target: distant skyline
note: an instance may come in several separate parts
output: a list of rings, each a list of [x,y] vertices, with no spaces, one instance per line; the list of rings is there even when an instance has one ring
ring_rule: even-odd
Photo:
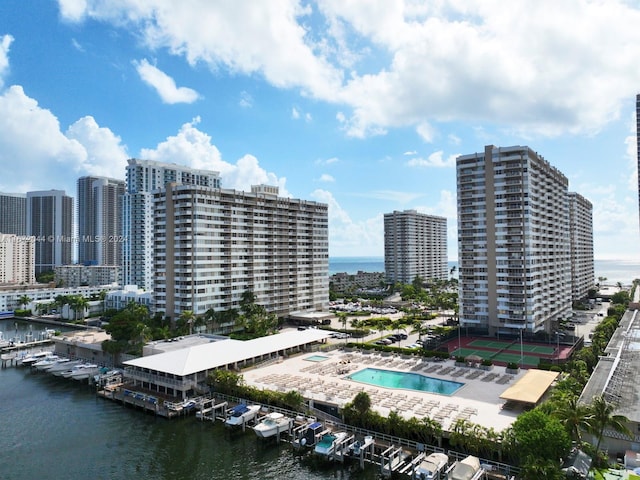
[[[222,187],[243,190],[260,183],[279,186],[280,194],[329,204],[330,256],[384,256],[383,214],[408,209],[448,218],[448,259],[457,260],[455,157],[484,150],[484,145],[528,145],[569,178],[569,188],[593,202],[595,259],[640,260],[635,99],[640,89],[640,5],[624,2],[525,0],[513,3],[495,0],[423,2],[411,0],[303,1],[288,0],[229,2],[180,1],[3,0],[0,11],[0,192],[59,189],[76,198],[76,179],[87,174],[124,179],[127,158],[152,159],[221,172]]]

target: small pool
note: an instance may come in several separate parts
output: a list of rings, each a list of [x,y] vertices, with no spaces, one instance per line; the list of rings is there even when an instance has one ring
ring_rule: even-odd
[[[408,389],[444,395],[451,395],[465,385],[464,383],[439,379],[430,377],[415,373],[401,372],[371,368],[365,368],[346,377],[352,380],[377,386],[389,388]]]
[[[320,362],[328,359],[330,357],[319,355],[312,355],[312,356],[304,358],[304,360],[315,362]]]

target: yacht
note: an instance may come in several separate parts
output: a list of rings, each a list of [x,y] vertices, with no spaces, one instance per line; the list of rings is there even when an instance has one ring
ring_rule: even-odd
[[[82,364],[82,368],[78,368],[75,372],[72,372],[69,378],[76,380],[86,380],[94,375],[99,371],[100,367],[95,364]]]
[[[447,466],[449,460],[447,454],[435,452],[429,455],[421,461],[414,471],[413,479],[418,480],[432,480],[440,478],[441,471]]]
[[[272,412],[265,416],[265,418],[253,428],[256,434],[259,438],[267,438],[275,436],[290,429],[293,423],[292,419],[283,415],[283,414],[276,412]]]
[[[241,404],[236,406],[231,409],[230,416],[226,419],[225,424],[226,427],[242,426],[249,422],[254,420],[257,416],[261,407],[258,405],[249,405]]]
[[[52,351],[41,351],[35,353],[29,354],[22,359],[21,364],[25,366],[31,366],[35,363],[43,359],[48,356],[52,355]]]
[[[69,359],[63,358],[45,370],[56,376],[60,376],[63,372],[72,368],[77,365],[83,362],[79,360],[73,360],[73,361]]]
[[[32,364],[33,367],[41,371],[57,362],[60,358],[60,357],[54,354],[48,354],[50,355],[46,356],[42,359]]]

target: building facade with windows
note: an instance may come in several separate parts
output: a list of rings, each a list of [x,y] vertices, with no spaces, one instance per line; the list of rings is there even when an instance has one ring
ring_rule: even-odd
[[[415,210],[406,210],[384,214],[384,248],[385,276],[390,281],[411,284],[417,276],[425,281],[434,280],[447,280],[448,276],[447,239],[447,218],[419,213]]]
[[[326,204],[295,199],[279,197],[277,187],[265,186],[253,186],[251,192],[212,188],[200,185],[172,183],[154,193],[154,307],[174,319],[187,309],[200,316],[210,309],[214,311],[238,309],[244,291],[252,291],[256,304],[263,305],[268,312],[282,316],[295,312],[321,310],[328,306],[328,208]]]
[[[122,260],[122,249],[123,239],[121,205],[122,200],[125,190],[125,181],[106,177],[85,176],[78,179],[77,183],[78,231],[78,263],[88,265],[120,265]]]
[[[46,191],[35,191],[27,192],[27,234],[35,237],[35,266],[36,274],[47,271],[53,271],[54,266],[71,264],[74,242],[75,238],[73,234],[73,198],[66,195],[65,191],[59,190],[50,190]]]
[[[153,288],[153,248],[154,244],[153,233],[153,192],[164,189],[166,184],[171,183],[194,185],[211,188],[220,188],[220,181],[218,172],[194,169],[184,166],[147,160],[129,159],[126,173],[126,189],[122,203],[122,224],[123,228],[122,257],[123,284],[134,285],[149,291]]]
[[[0,192],[0,233],[22,236],[26,235],[26,194],[12,193],[4,193]]]
[[[35,237],[11,235],[0,233],[0,284],[35,284]]]
[[[120,267],[116,265],[72,265],[58,266],[54,268],[54,272],[56,285],[68,287],[109,285],[114,285],[118,284],[119,272]]]
[[[583,300],[587,298],[590,289],[595,288],[593,229],[593,207],[591,202],[581,195],[575,192],[568,192],[570,249],[571,255],[571,284],[573,301]]]
[[[457,157],[457,196],[459,264],[459,316],[461,326],[474,327],[491,335],[502,333],[516,335],[522,332],[554,331],[558,320],[571,316],[571,249],[569,232],[568,179],[534,151],[526,146],[500,147],[489,145],[481,152]]]

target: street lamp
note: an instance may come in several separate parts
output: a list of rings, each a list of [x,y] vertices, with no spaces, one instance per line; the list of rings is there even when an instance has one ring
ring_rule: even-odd
[[[521,328],[520,331],[520,342],[521,352],[520,365],[522,368],[523,364],[523,329],[525,328]]]

